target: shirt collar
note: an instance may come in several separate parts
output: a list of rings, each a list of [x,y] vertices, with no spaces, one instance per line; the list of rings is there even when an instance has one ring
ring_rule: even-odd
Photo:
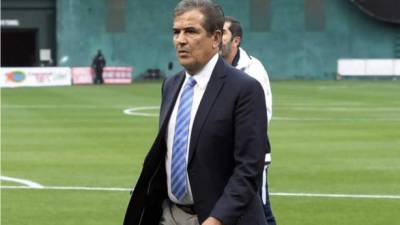
[[[238,54],[240,51],[240,56],[236,66],[234,66],[238,69],[243,70],[248,67],[251,63],[251,57],[246,51],[241,48],[239,48]]]
[[[233,67],[237,67],[239,61],[240,55],[240,51],[239,48],[232,62],[232,65]]]
[[[192,76],[196,81],[196,85],[197,85],[203,90],[205,89],[209,81],[214,68],[218,60],[218,58],[219,54],[217,52],[202,69],[196,74]],[[185,84],[187,82],[187,78],[192,75],[189,75],[187,71],[186,74]]]

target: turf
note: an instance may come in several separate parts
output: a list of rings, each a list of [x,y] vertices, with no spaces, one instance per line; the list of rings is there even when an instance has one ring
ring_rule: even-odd
[[[363,194],[378,195],[400,195],[400,85],[398,81],[272,81],[274,111],[269,133],[273,151],[273,163],[270,170],[270,192]],[[123,113],[123,109],[145,106],[159,106],[161,83],[140,83],[124,86],[89,86],[1,89],[1,163],[2,175],[32,180],[45,186],[90,187],[132,187],[136,181],[143,159],[157,133],[158,117],[128,116]],[[130,192],[62,190],[1,189],[1,222],[5,225],[43,225],[47,224],[70,225],[75,224],[92,225],[121,224]],[[279,225],[308,225],[312,224],[331,225],[384,225],[400,225],[400,199],[371,199],[274,196],[270,196]],[[19,185],[11,182],[2,182],[2,186]],[[159,110],[146,110],[142,112],[157,114]]]

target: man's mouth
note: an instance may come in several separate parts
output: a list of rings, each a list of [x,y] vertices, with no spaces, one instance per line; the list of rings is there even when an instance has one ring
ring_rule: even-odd
[[[189,51],[185,50],[178,50],[178,55],[182,55],[182,56],[190,54],[189,53]]]

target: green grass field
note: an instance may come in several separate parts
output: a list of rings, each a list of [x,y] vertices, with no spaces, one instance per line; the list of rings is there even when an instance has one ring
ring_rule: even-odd
[[[1,200],[1,225],[121,225],[129,198],[129,191],[83,190],[79,187],[129,188],[134,185],[141,167],[142,161],[156,134],[158,118],[123,114],[124,109],[137,107],[158,106],[160,101],[160,83],[141,83],[128,86],[87,86],[5,89],[1,89],[1,175],[36,182],[46,187],[42,189],[22,189],[9,187],[25,185],[8,181],[2,181]],[[396,81],[273,81],[272,85],[274,110],[270,133],[273,155],[273,162],[270,172],[270,187],[272,206],[280,225],[400,225],[400,83]],[[351,196],[341,198],[276,195],[278,193],[346,194]],[[147,109],[141,113],[157,114],[159,110]],[[360,195],[371,195],[377,198],[360,198]]]

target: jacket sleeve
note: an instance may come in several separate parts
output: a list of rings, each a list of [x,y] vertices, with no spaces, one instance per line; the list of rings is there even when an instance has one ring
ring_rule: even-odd
[[[224,225],[231,225],[236,224],[238,220],[243,214],[249,204],[257,194],[261,181],[261,176],[263,171],[264,157],[268,147],[266,134],[267,130],[266,109],[263,91],[261,85],[253,79],[251,82],[247,82],[241,86],[241,88],[235,109],[234,131],[234,160],[235,164],[233,172],[226,185],[223,193],[215,205],[210,215],[222,221]]]

